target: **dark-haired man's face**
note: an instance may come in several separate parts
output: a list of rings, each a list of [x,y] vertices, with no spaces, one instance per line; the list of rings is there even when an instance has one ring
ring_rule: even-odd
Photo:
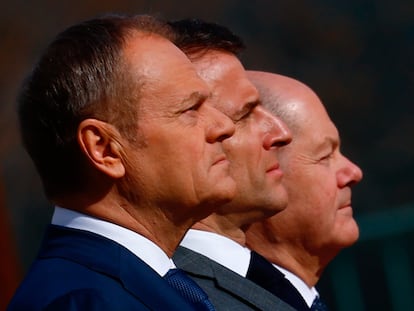
[[[259,96],[256,89],[247,78],[244,68],[240,62],[234,55],[219,51],[210,51],[202,57],[193,61],[199,74],[211,88],[213,105],[232,119],[237,127],[234,135],[223,143],[225,151],[229,158],[231,175],[236,180],[237,194],[234,200],[220,209],[219,213],[243,213],[246,220],[250,221],[271,215],[283,209],[287,202],[287,194],[281,182],[282,175],[277,158],[277,145],[290,143],[290,132],[282,121],[271,114],[260,105]]]
[[[155,36],[147,36],[131,40],[125,49],[125,54],[129,62],[131,71],[137,85],[144,83],[141,89],[137,112],[138,116],[137,133],[140,142],[137,146],[129,148],[129,179],[128,184],[132,192],[139,189],[141,197],[136,199],[169,210],[168,216],[177,220],[203,218],[212,212],[211,206],[230,200],[234,196],[235,184],[229,173],[229,164],[221,143],[233,134],[234,126],[230,119],[210,104],[210,89],[197,74],[194,67],[185,55],[170,42],[163,38]],[[193,207],[206,204],[210,207],[206,210]]]

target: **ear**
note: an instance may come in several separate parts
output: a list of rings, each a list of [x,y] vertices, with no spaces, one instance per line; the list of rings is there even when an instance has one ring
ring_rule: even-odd
[[[119,131],[113,126],[105,122],[94,119],[86,119],[82,121],[78,127],[77,138],[81,149],[88,158],[94,167],[95,166],[100,171],[113,178],[120,178],[124,176],[125,172],[125,168],[123,164],[121,153],[121,146],[116,139],[121,137]]]

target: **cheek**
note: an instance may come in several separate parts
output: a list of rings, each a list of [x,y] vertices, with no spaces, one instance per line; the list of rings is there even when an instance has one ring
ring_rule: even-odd
[[[260,153],[260,147],[257,142],[251,139],[247,136],[239,134],[234,137],[227,139],[223,142],[223,146],[224,150],[230,161],[235,167],[242,168],[256,163],[256,159]]]
[[[316,174],[310,171],[306,172],[305,168],[302,172],[294,171],[285,175],[285,184],[288,190],[289,204],[293,204],[296,206],[301,206],[306,214],[314,219],[318,219],[321,221],[326,222],[334,217],[336,209],[336,185],[326,176]]]

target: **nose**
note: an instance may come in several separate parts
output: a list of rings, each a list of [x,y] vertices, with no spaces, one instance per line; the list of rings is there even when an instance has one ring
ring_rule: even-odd
[[[352,186],[356,184],[361,181],[363,177],[363,173],[359,166],[358,166],[346,157],[342,155],[344,162],[342,169],[338,171],[338,183],[340,187],[351,186]]]
[[[266,120],[265,125],[266,123],[267,130],[263,141],[263,145],[266,150],[268,150],[273,147],[280,147],[284,146],[288,144],[292,141],[292,135],[290,130],[286,124],[279,118],[275,116],[267,110],[265,108],[261,107],[263,115]]]
[[[219,141],[220,142],[230,137],[234,134],[235,130],[235,126],[233,121],[226,115],[217,109],[210,105],[206,105],[206,112],[209,116],[206,121],[206,134],[207,142],[212,143]]]

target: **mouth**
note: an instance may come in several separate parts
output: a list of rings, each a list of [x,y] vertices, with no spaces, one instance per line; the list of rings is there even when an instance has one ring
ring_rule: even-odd
[[[225,164],[229,163],[229,162],[225,155],[222,155],[218,157],[217,158],[213,163],[213,167],[215,165],[221,164]]]
[[[349,201],[345,203],[340,205],[339,209],[350,208],[352,208],[352,203],[353,202]]]
[[[353,216],[353,212],[352,205],[351,201],[350,201],[343,204],[342,203],[338,209],[338,212],[343,215]]]
[[[266,173],[272,174],[283,175],[283,173],[278,163],[277,163],[273,165],[268,169],[267,168]]]

